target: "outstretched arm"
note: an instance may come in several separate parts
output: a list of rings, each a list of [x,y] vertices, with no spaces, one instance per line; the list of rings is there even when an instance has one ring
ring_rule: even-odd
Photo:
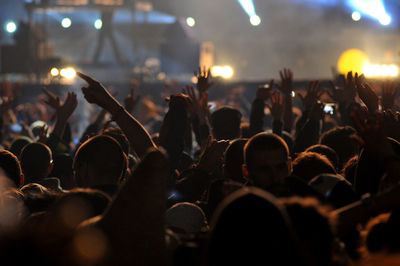
[[[156,148],[156,146],[151,139],[150,135],[142,125],[122,106],[120,104],[104,87],[100,82],[84,74],[78,72],[77,74],[88,83],[88,87],[82,87],[82,91],[86,100],[90,103],[96,104],[110,112],[113,118],[127,137],[133,150],[142,158],[150,148]]]

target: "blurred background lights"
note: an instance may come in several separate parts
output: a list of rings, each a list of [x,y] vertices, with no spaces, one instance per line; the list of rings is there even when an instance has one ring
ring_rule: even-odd
[[[366,77],[373,78],[380,78],[395,77],[399,76],[399,68],[397,65],[393,64],[387,64],[389,65],[381,64],[383,65],[378,64],[374,64],[366,63],[363,68],[363,72]]]
[[[261,18],[257,15],[253,15],[250,17],[250,21],[251,25],[256,26],[260,25],[261,23]]]
[[[379,20],[380,23],[385,26],[389,25],[391,22],[391,16],[387,14],[384,14]]]
[[[94,28],[98,30],[100,30],[102,27],[102,20],[100,19],[96,19],[94,23]]]
[[[61,69],[60,74],[63,77],[67,79],[74,79],[76,75],[76,72],[74,68],[70,67],[66,68]]]
[[[351,16],[352,16],[353,21],[360,21],[361,17],[361,15],[358,11],[354,11]]]
[[[66,17],[67,18],[63,18],[61,22],[62,27],[64,28],[68,28],[70,27],[72,23],[71,19]]]
[[[186,22],[189,27],[194,27],[196,23],[195,19],[192,17],[188,17],[187,19],[186,17]]]
[[[59,74],[59,70],[58,69],[54,67],[54,68],[51,69],[50,74],[53,76],[58,76]]]
[[[6,23],[5,30],[9,33],[13,33],[17,30],[17,26],[15,22],[14,21],[10,21]]]
[[[225,79],[231,79],[233,76],[234,72],[232,67],[227,65],[223,66],[214,66],[211,68],[211,72],[214,77],[221,77]]]
[[[369,62],[368,56],[362,51],[358,49],[349,49],[342,53],[340,57],[339,58],[337,66],[339,73],[343,74],[347,74],[350,71],[361,73],[363,72],[364,65]]]

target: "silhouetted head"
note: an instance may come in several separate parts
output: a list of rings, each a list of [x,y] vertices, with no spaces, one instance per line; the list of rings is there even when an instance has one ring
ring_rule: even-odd
[[[244,157],[243,174],[250,182],[256,186],[266,189],[275,185],[280,185],[284,183],[284,179],[291,174],[292,169],[291,164],[291,160],[286,142],[280,137],[271,133],[260,133],[250,138],[245,146],[244,151]]]
[[[31,143],[26,145],[21,152],[21,165],[25,178],[25,184],[29,183],[38,178],[45,178],[49,175],[51,171],[53,166],[52,161],[52,153],[49,147],[42,143]]]
[[[244,162],[244,147],[248,140],[249,139],[238,139],[231,142],[226,151],[224,156],[223,171],[224,177],[241,183],[245,182],[242,172],[242,166]]]
[[[311,146],[306,149],[305,152],[313,152],[326,156],[335,168],[337,170],[341,170],[337,167],[339,167],[339,159],[337,153],[331,148],[325,145],[320,144],[316,144],[316,145]]]
[[[222,107],[211,114],[211,125],[214,137],[218,140],[232,140],[240,137],[241,133],[240,132],[240,128],[242,115],[239,110],[231,107]]]
[[[221,203],[217,210],[213,220],[209,239],[207,265],[301,265],[297,251],[297,242],[292,230],[291,223],[285,210],[272,195],[262,190],[253,187],[240,189],[229,196]]]
[[[20,159],[20,154],[22,149],[27,145],[33,142],[32,141],[30,138],[26,137],[21,137],[17,138],[13,141],[9,150],[11,152]]]
[[[104,185],[116,185],[125,174],[127,164],[125,156],[120,145],[116,140],[109,136],[104,135],[100,135],[91,138],[82,144],[77,151],[74,158],[73,165],[76,183],[79,187],[92,187]]]
[[[348,160],[359,152],[359,144],[355,140],[350,137],[356,133],[355,129],[349,126],[344,127],[337,127],[328,131],[324,133],[321,137],[320,143],[327,146],[332,148],[337,154],[339,158],[339,168],[340,170]]]
[[[323,173],[327,173],[336,174],[335,169],[332,164],[327,158],[327,157],[318,153],[312,152],[301,152],[298,156],[293,162],[293,170],[292,175],[299,177],[306,182],[308,182],[313,178],[318,175]]]
[[[15,155],[10,152],[6,150],[0,149],[0,167],[4,172],[7,178],[11,180],[13,185],[18,188],[23,185],[23,176],[20,164],[18,159]]]

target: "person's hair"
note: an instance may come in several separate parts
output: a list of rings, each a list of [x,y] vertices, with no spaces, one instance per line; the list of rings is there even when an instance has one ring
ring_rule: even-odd
[[[298,156],[293,162],[293,170],[292,175],[299,177],[305,181],[308,182],[316,176],[323,173],[327,173],[336,174],[336,171],[331,162],[327,158],[327,157],[318,153],[312,152],[301,152]]]
[[[325,145],[320,144],[316,144],[316,145],[311,146],[306,149],[305,152],[313,152],[326,156],[335,168],[336,170],[340,170],[338,167],[339,159],[337,153],[331,148]]]
[[[234,108],[230,107],[223,107],[211,113],[211,124],[214,136],[217,140],[232,140],[240,137],[240,128],[242,115],[240,111]]]
[[[245,181],[242,174],[242,165],[244,161],[244,147],[248,139],[242,139],[238,139],[231,142],[226,151],[224,157],[224,177],[242,183],[246,182]]]
[[[290,220],[283,206],[272,195],[265,191],[254,187],[239,190],[233,193],[224,200],[218,208],[213,219],[207,251],[207,265],[302,265],[301,261],[298,256],[297,247],[297,240],[292,230]]]
[[[337,153],[339,160],[339,165],[338,169],[341,169],[348,160],[359,152],[359,144],[355,140],[350,137],[356,134],[355,129],[349,126],[344,127],[336,127],[326,132],[321,136],[320,143],[327,146],[332,148]]]
[[[23,148],[27,145],[33,142],[32,141],[30,138],[24,136],[16,138],[14,141],[13,141],[9,150],[11,152],[20,159],[20,155]]]
[[[13,154],[10,152],[6,150],[0,149],[0,168],[2,168],[7,178],[9,178],[17,188],[21,186],[22,184],[22,172],[20,164],[17,157]]]
[[[332,254],[334,235],[332,230],[334,221],[331,215],[329,208],[320,204],[316,198],[305,198],[293,197],[291,198],[283,198],[279,200],[284,204],[292,222],[293,227],[298,238],[302,249],[305,256],[310,265],[330,265],[332,261]]]
[[[244,148],[244,162],[246,165],[249,172],[251,172],[252,166],[252,162],[256,152],[272,150],[281,150],[289,159],[289,151],[288,147],[286,143],[282,138],[275,134],[271,133],[259,133],[248,140]]]
[[[75,155],[73,163],[73,168],[79,176],[79,170],[84,164],[91,169],[92,177],[80,177],[76,178],[77,186],[88,187],[107,184],[117,184],[121,177],[123,177],[125,173],[127,164],[126,159],[121,147],[117,141],[111,137],[106,135],[99,135],[89,139],[80,146]]]
[[[349,159],[344,166],[342,170],[342,174],[346,180],[350,182],[352,184],[354,184],[355,177],[358,160],[359,159],[358,155],[355,155],[355,156]]]
[[[30,178],[34,177],[37,178],[41,178],[46,177],[47,172],[52,162],[52,153],[50,149],[47,145],[40,143],[31,143],[26,145],[21,152],[21,164],[22,170],[24,174],[26,182],[27,183],[31,182]]]
[[[125,154],[128,156],[130,152],[130,146],[129,142],[127,138],[120,128],[112,127],[114,128],[109,128],[104,131],[103,134],[106,135],[113,137],[120,145]]]
[[[51,173],[50,172],[50,176],[59,178],[60,179],[61,187],[64,189],[71,189],[74,187],[73,172],[72,163],[73,165],[73,159],[69,154],[65,153],[59,153],[54,156],[53,160],[53,164],[54,166]]]

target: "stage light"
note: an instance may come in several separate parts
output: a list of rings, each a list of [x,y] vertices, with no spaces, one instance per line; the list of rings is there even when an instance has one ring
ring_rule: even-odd
[[[351,16],[352,16],[353,21],[360,21],[361,17],[361,15],[358,11],[354,11]]]
[[[391,19],[390,15],[386,14],[384,14],[379,20],[380,23],[385,26],[389,25],[391,23]]]
[[[380,78],[395,77],[399,76],[399,68],[397,65],[393,64],[385,65],[386,64],[379,65],[381,64],[374,64],[366,63],[363,68],[363,72],[366,77],[373,78]]]
[[[248,15],[250,17],[254,15],[256,15],[255,9],[254,5],[253,0],[238,0],[240,5],[241,5],[244,10]]]
[[[388,25],[391,23],[391,19],[390,15],[386,12],[385,6],[383,0],[347,0],[347,5],[353,9],[354,10],[360,13],[360,15],[365,16],[363,15],[368,16],[377,20],[383,25]]]
[[[233,77],[234,71],[232,67],[227,65],[223,66],[214,66],[211,68],[211,72],[214,77],[221,77],[225,79],[230,79]]]
[[[9,33],[13,33],[17,30],[17,26],[15,22],[14,21],[10,21],[6,23],[5,30]]]
[[[100,19],[96,19],[94,23],[94,28],[98,30],[100,30],[102,27],[102,20]]]
[[[63,77],[67,79],[71,79],[70,80],[75,78],[76,74],[76,72],[74,68],[70,67],[66,68],[61,69],[60,74]]]
[[[72,23],[71,19],[66,17],[67,18],[63,18],[61,22],[62,27],[64,28],[68,28],[70,27]]]
[[[367,56],[363,51],[356,49],[349,49],[342,53],[338,61],[338,65],[337,65],[339,73],[343,74],[347,74],[349,71],[361,73],[363,72],[364,65],[369,62],[369,60]]]
[[[54,67],[54,68],[51,69],[50,74],[53,76],[58,76],[59,74],[59,70],[58,69]]]
[[[261,18],[257,15],[253,15],[250,17],[250,21],[251,25],[255,26],[259,26],[261,23]]]
[[[192,17],[187,17],[186,20],[187,25],[190,27],[194,27],[196,23],[195,19]]]

